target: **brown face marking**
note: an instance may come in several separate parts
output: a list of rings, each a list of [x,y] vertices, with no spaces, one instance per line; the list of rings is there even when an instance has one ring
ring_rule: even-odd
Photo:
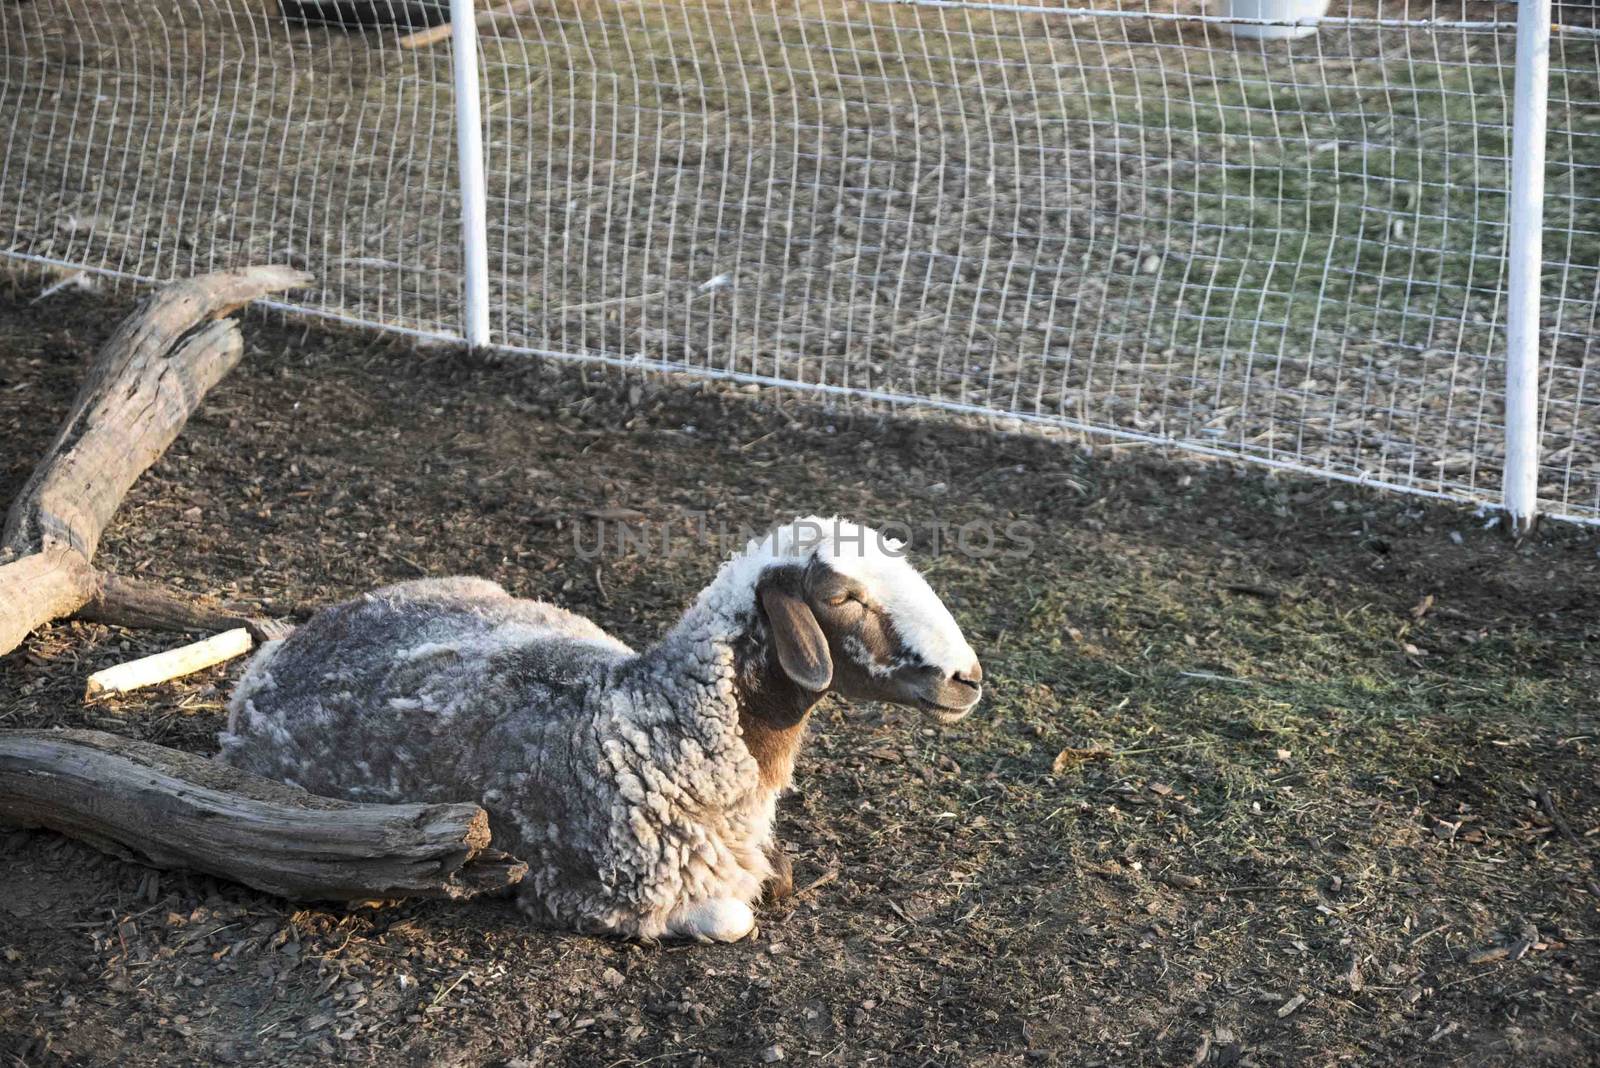
[[[892,621],[882,609],[869,603],[863,623],[853,636],[871,659],[861,664],[870,674],[886,674],[916,660],[908,655]]]
[[[765,573],[757,590],[757,606],[762,605],[762,591],[777,587],[803,603],[816,620],[828,644],[833,668],[828,690],[850,698],[907,704],[926,703],[942,679],[942,672],[905,645],[888,613],[873,601],[860,584],[823,563],[772,568]],[[741,732],[746,746],[757,763],[763,788],[778,789],[789,783],[809,712],[819,696],[796,683],[780,662],[765,609],[758,607],[747,636],[736,648],[736,671]]]
[[[794,763],[804,736],[806,719],[817,697],[798,686],[783,669],[774,650],[768,624],[758,610],[748,641],[737,648],[736,683],[741,733],[746,746],[757,763],[762,787],[771,791],[787,785],[792,777]],[[762,585],[775,584],[798,596],[804,597],[804,573],[797,567],[770,570],[762,579]]]
[[[850,698],[905,703],[907,680],[921,678],[930,670],[918,655],[908,649],[896,630],[893,619],[877,604],[865,599],[848,620],[827,620],[823,624],[835,646],[835,678],[832,690]]]

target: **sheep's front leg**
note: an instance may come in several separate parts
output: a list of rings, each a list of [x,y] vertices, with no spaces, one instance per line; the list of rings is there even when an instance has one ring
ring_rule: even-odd
[[[668,935],[691,938],[704,942],[735,942],[750,934],[755,925],[754,913],[746,903],[732,898],[721,898],[694,902],[678,906],[669,916],[667,921]]]

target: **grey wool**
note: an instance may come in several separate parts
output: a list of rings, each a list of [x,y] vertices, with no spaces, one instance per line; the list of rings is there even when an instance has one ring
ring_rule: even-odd
[[[771,874],[776,795],[787,786],[809,709],[828,691],[920,705],[941,721],[954,721],[976,703],[981,669],[947,610],[893,545],[865,527],[812,517],[780,527],[731,559],[662,640],[637,653],[584,618],[552,605],[512,597],[493,582],[472,578],[430,579],[390,586],[322,611],[284,640],[264,644],[235,689],[219,760],[324,795],[364,801],[477,801],[488,811],[495,845],[530,863],[517,901],[535,919],[577,930],[644,938],[738,939],[753,929],[753,905]]]

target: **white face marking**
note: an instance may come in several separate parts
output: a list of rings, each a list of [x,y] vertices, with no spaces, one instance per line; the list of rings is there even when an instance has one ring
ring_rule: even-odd
[[[978,660],[947,608],[903,554],[902,544],[870,528],[836,517],[807,516],[777,528],[748,545],[744,552],[724,565],[716,583],[701,596],[705,600],[713,589],[727,585],[747,590],[752,600],[755,582],[766,567],[817,559],[864,586],[870,598],[886,613],[905,647],[930,665],[951,674],[968,670]]]
[[[736,614],[753,611],[755,586],[766,567],[802,564],[814,558],[859,583],[889,618],[905,649],[946,674],[968,671],[978,660],[947,608],[904,556],[901,543],[865,526],[835,517],[807,516],[776,528],[748,544],[743,552],[726,562],[711,585],[702,591],[697,603],[708,609],[720,608]]]
[[[949,674],[968,671],[978,659],[946,606],[900,552],[898,545],[867,528],[834,520],[848,530],[818,548],[818,557],[842,574],[862,584],[871,600],[887,615],[905,648],[922,658],[924,662]]]

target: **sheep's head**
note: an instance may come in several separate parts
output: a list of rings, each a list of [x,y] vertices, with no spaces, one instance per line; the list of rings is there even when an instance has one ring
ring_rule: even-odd
[[[867,528],[832,520],[802,520],[818,524],[819,535],[809,551],[802,540],[796,552],[764,569],[756,588],[757,600],[770,637],[772,654],[785,675],[808,694],[835,692],[850,698],[885,701],[916,707],[944,724],[965,718],[981,697],[982,667],[947,608],[903,555],[902,546]]]

